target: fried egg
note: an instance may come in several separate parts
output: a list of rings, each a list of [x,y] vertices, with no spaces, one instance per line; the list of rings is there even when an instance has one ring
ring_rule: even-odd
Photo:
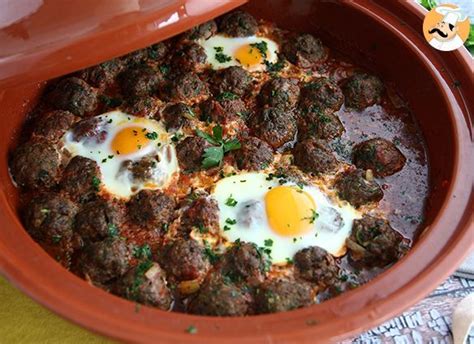
[[[263,37],[252,36],[246,37],[229,37],[221,35],[215,35],[208,39],[199,41],[199,44],[204,48],[207,58],[208,63],[211,65],[212,69],[221,69],[233,66],[240,66],[250,71],[262,71],[266,69],[265,62],[276,63],[278,59],[278,44],[270,39]]]
[[[310,246],[319,246],[335,256],[342,256],[346,251],[345,242],[350,233],[353,220],[362,217],[354,208],[345,202],[333,201],[315,185],[302,185],[260,173],[246,173],[225,178],[217,182],[212,194],[218,203],[220,212],[219,221],[222,235],[231,242],[240,241],[250,242],[265,249],[273,264],[283,264],[293,257],[297,251]]]
[[[149,119],[132,116],[120,111],[112,111],[87,120],[90,125],[83,134],[78,134],[78,130],[73,128],[65,134],[63,139],[64,147],[72,157],[79,155],[96,161],[101,171],[101,184],[106,191],[120,198],[128,198],[135,193],[143,189],[157,189],[165,187],[178,171],[178,164],[175,149],[171,144],[167,133],[159,122]],[[135,172],[142,167],[147,169],[142,173]]]

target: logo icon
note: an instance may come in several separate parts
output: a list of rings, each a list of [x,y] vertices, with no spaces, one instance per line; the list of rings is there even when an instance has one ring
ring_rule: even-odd
[[[444,4],[436,7],[426,14],[423,24],[423,29],[424,37],[431,46],[440,51],[452,51],[461,47],[466,40],[469,34],[470,24],[469,19],[462,9],[455,5],[449,4]]]

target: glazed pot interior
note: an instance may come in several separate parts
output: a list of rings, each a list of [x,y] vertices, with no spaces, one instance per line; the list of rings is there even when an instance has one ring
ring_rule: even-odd
[[[396,293],[419,276],[448,246],[448,239],[453,238],[452,245],[463,232],[455,228],[461,221],[463,209],[456,213],[451,209],[450,219],[446,214],[447,199],[455,192],[457,174],[460,170],[460,140],[466,138],[466,133],[460,134],[461,113],[449,88],[435,72],[433,67],[414,45],[410,46],[388,22],[384,24],[367,10],[366,6],[377,12],[377,5],[368,5],[363,1],[348,3],[324,1],[255,0],[246,5],[245,9],[258,18],[267,19],[286,29],[312,33],[320,37],[328,47],[348,56],[354,62],[381,76],[385,82],[392,83],[409,105],[418,121],[428,146],[430,170],[430,191],[424,226],[428,228],[423,237],[430,237],[433,231],[432,240],[421,240],[403,260],[368,284],[325,303],[297,311],[238,319],[212,319],[182,314],[172,314],[145,307],[137,316],[133,303],[117,298],[87,284],[62,268],[37,245],[23,229],[18,218],[18,194],[8,174],[8,157],[18,138],[22,124],[44,88],[44,82],[0,91],[1,145],[0,180],[1,184],[0,205],[3,209],[3,231],[0,235],[0,248],[10,249],[7,261],[11,277],[23,290],[62,315],[79,322],[84,326],[108,335],[135,341],[153,338],[169,341],[180,340],[190,322],[198,327],[200,336],[186,338],[198,341],[202,339],[219,341],[232,338],[240,342],[254,338],[266,338],[269,332],[282,340],[305,334],[308,341],[317,332],[324,339],[334,339],[368,327],[400,312],[400,297],[404,297],[404,306],[411,304],[421,297],[455,267],[438,265],[445,270],[426,285],[420,283],[410,294]],[[439,243],[441,227],[451,221],[453,228],[445,232],[447,242]],[[308,327],[307,319],[317,319],[318,326]],[[23,254],[15,254],[9,245],[14,244]],[[467,194],[458,207],[466,207]],[[56,304],[60,297],[66,298],[61,305]],[[379,306],[389,298],[393,299],[383,307]],[[15,264],[22,264],[16,270],[11,267]],[[405,28],[404,37],[409,35],[409,29]],[[442,214],[445,218],[444,222],[439,220]],[[433,249],[427,254],[428,246]]]

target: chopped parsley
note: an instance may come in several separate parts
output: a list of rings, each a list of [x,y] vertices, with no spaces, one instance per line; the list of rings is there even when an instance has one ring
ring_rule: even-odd
[[[52,238],[52,242],[56,244],[57,244],[61,241],[62,237],[61,235],[53,235]]]
[[[167,65],[162,65],[158,67],[160,68],[159,69],[161,73],[165,75],[169,73],[170,69],[171,68]]]
[[[152,255],[151,249],[149,245],[148,244],[144,244],[144,245],[136,247],[133,248],[133,256],[136,258],[151,259]]]
[[[216,98],[218,101],[229,100],[234,100],[239,99],[239,96],[231,92],[223,92],[216,96]]]
[[[275,63],[272,63],[268,61],[264,61],[265,64],[268,72],[272,73],[276,73],[280,71],[284,68],[285,64],[285,61],[280,59]]]
[[[261,42],[254,43],[249,45],[253,48],[256,48],[260,53],[265,60],[267,56],[268,47],[267,42],[263,41],[259,41]]]
[[[148,132],[150,133],[146,133],[145,136],[147,138],[151,140],[156,140],[158,138],[158,134],[155,132]]]
[[[227,199],[225,203],[225,205],[229,206],[230,207],[235,207],[238,203],[238,201],[233,198],[231,193],[231,195],[227,198]]]
[[[214,47],[215,52],[215,59],[220,63],[225,63],[231,61],[232,59],[231,57],[223,53],[223,47]]]
[[[91,183],[93,188],[94,188],[95,191],[99,191],[99,187],[101,183],[100,179],[97,176],[93,176],[92,179]]]
[[[273,245],[273,240],[271,239],[265,239],[264,242],[264,246],[268,247],[272,247]]]
[[[199,331],[197,329],[194,325],[190,325],[186,330],[187,333],[191,334],[195,334]]]
[[[232,228],[226,225],[224,225],[223,229],[224,231],[228,231],[232,229]]]
[[[233,150],[240,149],[241,145],[237,138],[229,139],[223,139],[223,128],[219,125],[215,125],[212,130],[212,135],[211,135],[198,129],[197,128],[196,133],[199,137],[203,138],[214,146],[206,148],[204,149],[202,165],[205,169],[221,165],[225,153]]]
[[[309,220],[309,223],[312,224],[316,221],[315,220],[319,217],[319,215],[316,211],[315,209],[311,209],[311,216],[303,218],[302,220]]]
[[[205,255],[208,259],[211,264],[213,264],[217,262],[219,258],[218,254],[212,250],[207,241],[204,240],[205,247],[204,249],[204,253]]]
[[[203,234],[208,232],[209,231],[207,227],[206,227],[201,223],[199,223],[197,227],[200,233],[204,233]]]
[[[284,258],[286,259],[287,264],[293,264],[293,259],[288,257]]]
[[[118,236],[118,229],[116,225],[112,223],[109,223],[107,226],[108,231],[108,235],[113,238]]]
[[[230,225],[234,225],[238,222],[237,221],[236,219],[232,219],[228,218],[224,221],[228,224]]]
[[[180,141],[184,136],[184,134],[179,132],[178,133],[177,131],[171,139],[172,142],[176,142],[175,143]]]

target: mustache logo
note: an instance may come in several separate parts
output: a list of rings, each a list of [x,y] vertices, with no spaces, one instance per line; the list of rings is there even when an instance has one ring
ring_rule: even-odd
[[[440,30],[441,29],[435,28],[432,29],[427,32],[430,34],[436,33],[434,32],[438,33],[441,37],[446,38],[448,35]]]

